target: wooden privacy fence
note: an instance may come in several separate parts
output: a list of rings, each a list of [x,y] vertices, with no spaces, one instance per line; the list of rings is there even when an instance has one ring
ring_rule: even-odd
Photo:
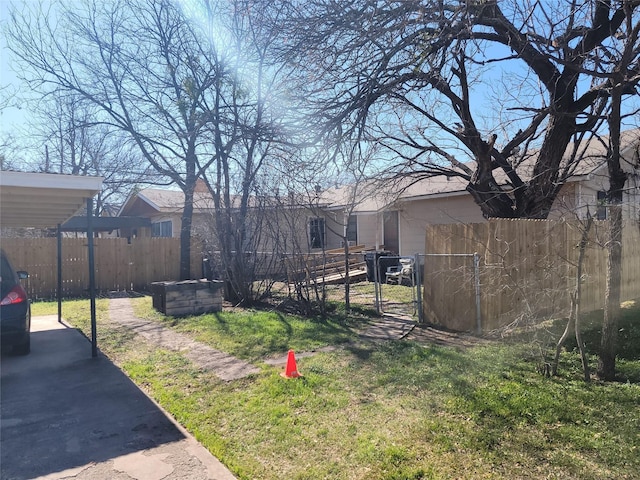
[[[129,240],[121,238],[95,238],[94,243],[96,291],[136,290],[148,290],[149,285],[155,281],[179,280],[179,261],[180,251],[179,238],[140,238]],[[57,238],[3,238],[1,242],[2,248],[7,253],[15,268],[29,272],[30,278],[24,284],[31,298],[54,298],[57,293]],[[88,295],[89,278],[87,238],[62,238],[62,291],[64,297]],[[192,244],[191,261],[191,273],[193,278],[200,278],[202,274],[202,256],[200,243],[195,241]]]
[[[423,309],[427,321],[457,330],[470,331],[476,329],[476,299],[473,257],[456,255],[478,253],[480,258],[480,311],[482,330],[488,331],[503,327],[519,320],[531,320],[569,315],[571,295],[576,285],[576,271],[582,227],[578,221],[573,223],[547,220],[517,220],[495,219],[485,223],[469,224],[429,225],[426,232]],[[604,246],[608,238],[608,222],[593,222],[583,266],[581,311],[586,312],[603,308],[605,295],[607,254]],[[640,226],[635,222],[627,222],[623,230],[622,289],[620,298],[624,301],[640,297]],[[428,254],[446,254],[434,256]]]
[[[95,238],[94,243],[96,290],[100,292],[129,290],[148,291],[152,282],[179,280],[179,261],[180,251],[179,238],[137,238],[130,241],[123,238]],[[277,254],[269,252],[246,253],[248,262],[257,278],[269,277],[283,279],[287,277],[292,281],[296,273],[316,281],[323,281],[327,283],[344,281],[344,252],[340,251],[328,251],[323,254]],[[31,298],[54,298],[57,293],[57,238],[1,238],[1,245],[16,268],[29,272],[30,278],[23,283]],[[89,277],[87,238],[62,238],[62,293],[66,298],[88,295]],[[203,253],[202,243],[194,239],[191,248],[191,278],[201,278],[207,276],[214,278],[224,278],[220,266],[219,252]],[[366,277],[362,247],[350,247],[349,263],[352,282]],[[207,268],[204,268],[203,258],[208,259]]]

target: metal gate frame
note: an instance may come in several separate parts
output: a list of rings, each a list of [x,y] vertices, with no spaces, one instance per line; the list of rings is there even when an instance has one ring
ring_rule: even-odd
[[[375,305],[377,314],[382,315],[385,313],[382,308],[382,286],[386,279],[378,279],[380,270],[380,260],[385,259],[407,259],[411,260],[412,272],[411,277],[412,301],[414,312],[418,314],[418,323],[423,323],[421,276],[416,265],[420,267],[420,254],[416,254],[412,256],[387,255],[376,258],[374,264],[374,273]]]

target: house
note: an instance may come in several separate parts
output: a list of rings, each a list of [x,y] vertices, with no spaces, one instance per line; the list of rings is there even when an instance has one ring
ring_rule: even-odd
[[[483,221],[482,213],[466,190],[466,182],[458,177],[434,177],[415,180],[412,184],[407,178],[404,182],[395,182],[384,191],[379,182],[371,182],[360,187],[360,191],[354,196],[354,187],[350,186],[324,191],[325,198],[334,200],[323,205],[325,221],[329,226],[327,236],[327,248],[338,248],[341,244],[341,237],[332,232],[341,231],[341,225],[348,224],[348,240],[356,244],[382,249],[404,255],[424,252],[425,225],[430,224],[455,223],[471,223]]]
[[[270,222],[265,229],[273,235],[260,241],[260,250],[274,250],[276,243],[285,249],[299,251],[317,251],[341,248],[345,238],[350,245],[363,245],[370,248],[383,249],[403,255],[424,254],[425,228],[427,224],[474,223],[486,221],[480,209],[466,189],[467,182],[459,177],[440,176],[428,178],[408,177],[392,182],[369,181],[325,190],[314,190],[308,195],[281,200],[276,197],[264,203],[269,211],[278,213],[271,216],[261,214],[262,222]],[[562,188],[553,207],[550,218],[560,218],[578,215],[584,217],[588,209],[597,219],[605,219],[607,214],[602,198],[609,187],[604,146],[593,139],[579,153],[581,160],[577,165],[569,164],[569,156],[564,166],[572,170],[572,175]],[[180,190],[145,189],[132,193],[121,209],[119,215],[142,216],[151,219],[151,228],[127,232],[123,235],[179,237],[184,196]],[[631,219],[640,220],[640,168],[639,163],[640,129],[622,132],[622,145],[623,168],[630,174],[624,196],[624,217]],[[193,224],[196,232],[201,225],[212,224],[213,202],[203,182],[196,187]],[[536,152],[518,164],[518,171],[525,180],[531,176]],[[504,177],[496,170],[496,181],[506,184]]]
[[[390,183],[384,188],[380,182],[369,182],[362,185],[341,187],[323,192],[318,211],[323,211],[324,215],[318,215],[317,224],[324,218],[326,248],[336,248],[340,246],[342,237],[334,232],[342,232],[346,224],[349,242],[394,251],[402,256],[425,252],[425,226],[431,224],[466,223],[486,222],[480,209],[466,189],[467,183],[463,178],[441,176],[428,178],[409,177]],[[588,210],[596,219],[605,220],[608,214],[603,201],[609,184],[604,145],[593,139],[579,150],[580,162],[575,165],[569,163],[569,155],[563,167],[571,168],[572,175],[565,184],[557,197],[549,217],[553,219],[578,217],[585,218]],[[640,129],[622,131],[622,167],[629,175],[623,201],[623,217],[640,221]],[[535,152],[518,166],[518,171],[525,180],[531,176],[535,159]],[[496,171],[496,181],[506,184],[505,177]]]
[[[182,214],[184,206],[184,193],[179,190],[152,188],[131,191],[116,216],[128,216],[148,218],[151,223],[150,227],[121,229],[119,233],[120,237],[179,237],[182,224]],[[213,201],[204,183],[199,180],[194,193],[194,205],[193,224],[203,224],[214,213]]]
[[[250,197],[249,202],[250,207],[247,218],[248,232],[260,232],[253,237],[249,236],[245,249],[251,251],[273,252],[277,250],[282,253],[288,249],[297,251],[322,250],[322,242],[316,230],[311,231],[313,238],[310,242],[304,226],[308,215],[301,200],[294,200],[293,196],[282,199],[275,196],[271,198]],[[127,229],[120,229],[118,236],[123,237],[180,237],[184,204],[184,193],[179,190],[150,188],[132,191],[119,211],[118,216],[146,217],[150,222],[150,227]],[[215,234],[215,211],[213,198],[203,180],[198,180],[194,194],[194,208],[192,220],[192,235],[204,239],[208,249],[217,250]],[[232,211],[239,205],[240,196],[231,196]]]

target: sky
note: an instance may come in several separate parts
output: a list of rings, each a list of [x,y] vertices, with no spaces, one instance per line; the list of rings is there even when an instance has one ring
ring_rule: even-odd
[[[14,70],[16,66],[11,57],[11,53],[6,47],[6,43],[2,28],[9,18],[9,7],[11,3],[9,0],[0,0],[0,153],[3,157],[3,168],[9,169],[32,170],[28,163],[28,159],[37,158],[38,153],[33,153],[28,136],[30,119],[29,107],[20,108],[19,95],[25,95],[28,91],[18,79]]]
[[[8,100],[6,96],[19,90],[20,95],[28,95],[28,90],[20,84],[14,71],[16,64],[12,61],[11,54],[6,47],[5,37],[0,33],[0,145],[3,145],[5,137],[10,134],[17,137],[27,130],[29,122],[32,118],[28,108],[15,107],[16,97]],[[9,20],[9,5],[13,3],[17,5],[31,3],[36,0],[0,0],[0,26]],[[480,111],[491,113],[493,105],[487,99],[487,90],[480,92],[473,105]],[[190,0],[183,0],[185,4],[190,5]]]
[[[9,107],[5,106],[6,97],[8,93],[13,92],[20,88],[19,82],[13,70],[14,66],[11,59],[11,54],[7,48],[4,35],[0,34],[0,129],[0,133],[9,133],[15,131],[15,129],[24,123],[27,117],[27,112],[15,107]],[[8,20],[9,16],[8,11],[10,3],[9,0],[0,0],[0,25],[4,25]]]

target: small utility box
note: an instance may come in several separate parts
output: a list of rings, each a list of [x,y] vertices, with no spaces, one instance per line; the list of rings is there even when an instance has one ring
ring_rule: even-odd
[[[157,310],[167,315],[184,315],[208,313],[222,310],[223,292],[223,281],[217,280],[212,280],[203,279],[197,280],[154,282],[151,285],[153,307]]]

